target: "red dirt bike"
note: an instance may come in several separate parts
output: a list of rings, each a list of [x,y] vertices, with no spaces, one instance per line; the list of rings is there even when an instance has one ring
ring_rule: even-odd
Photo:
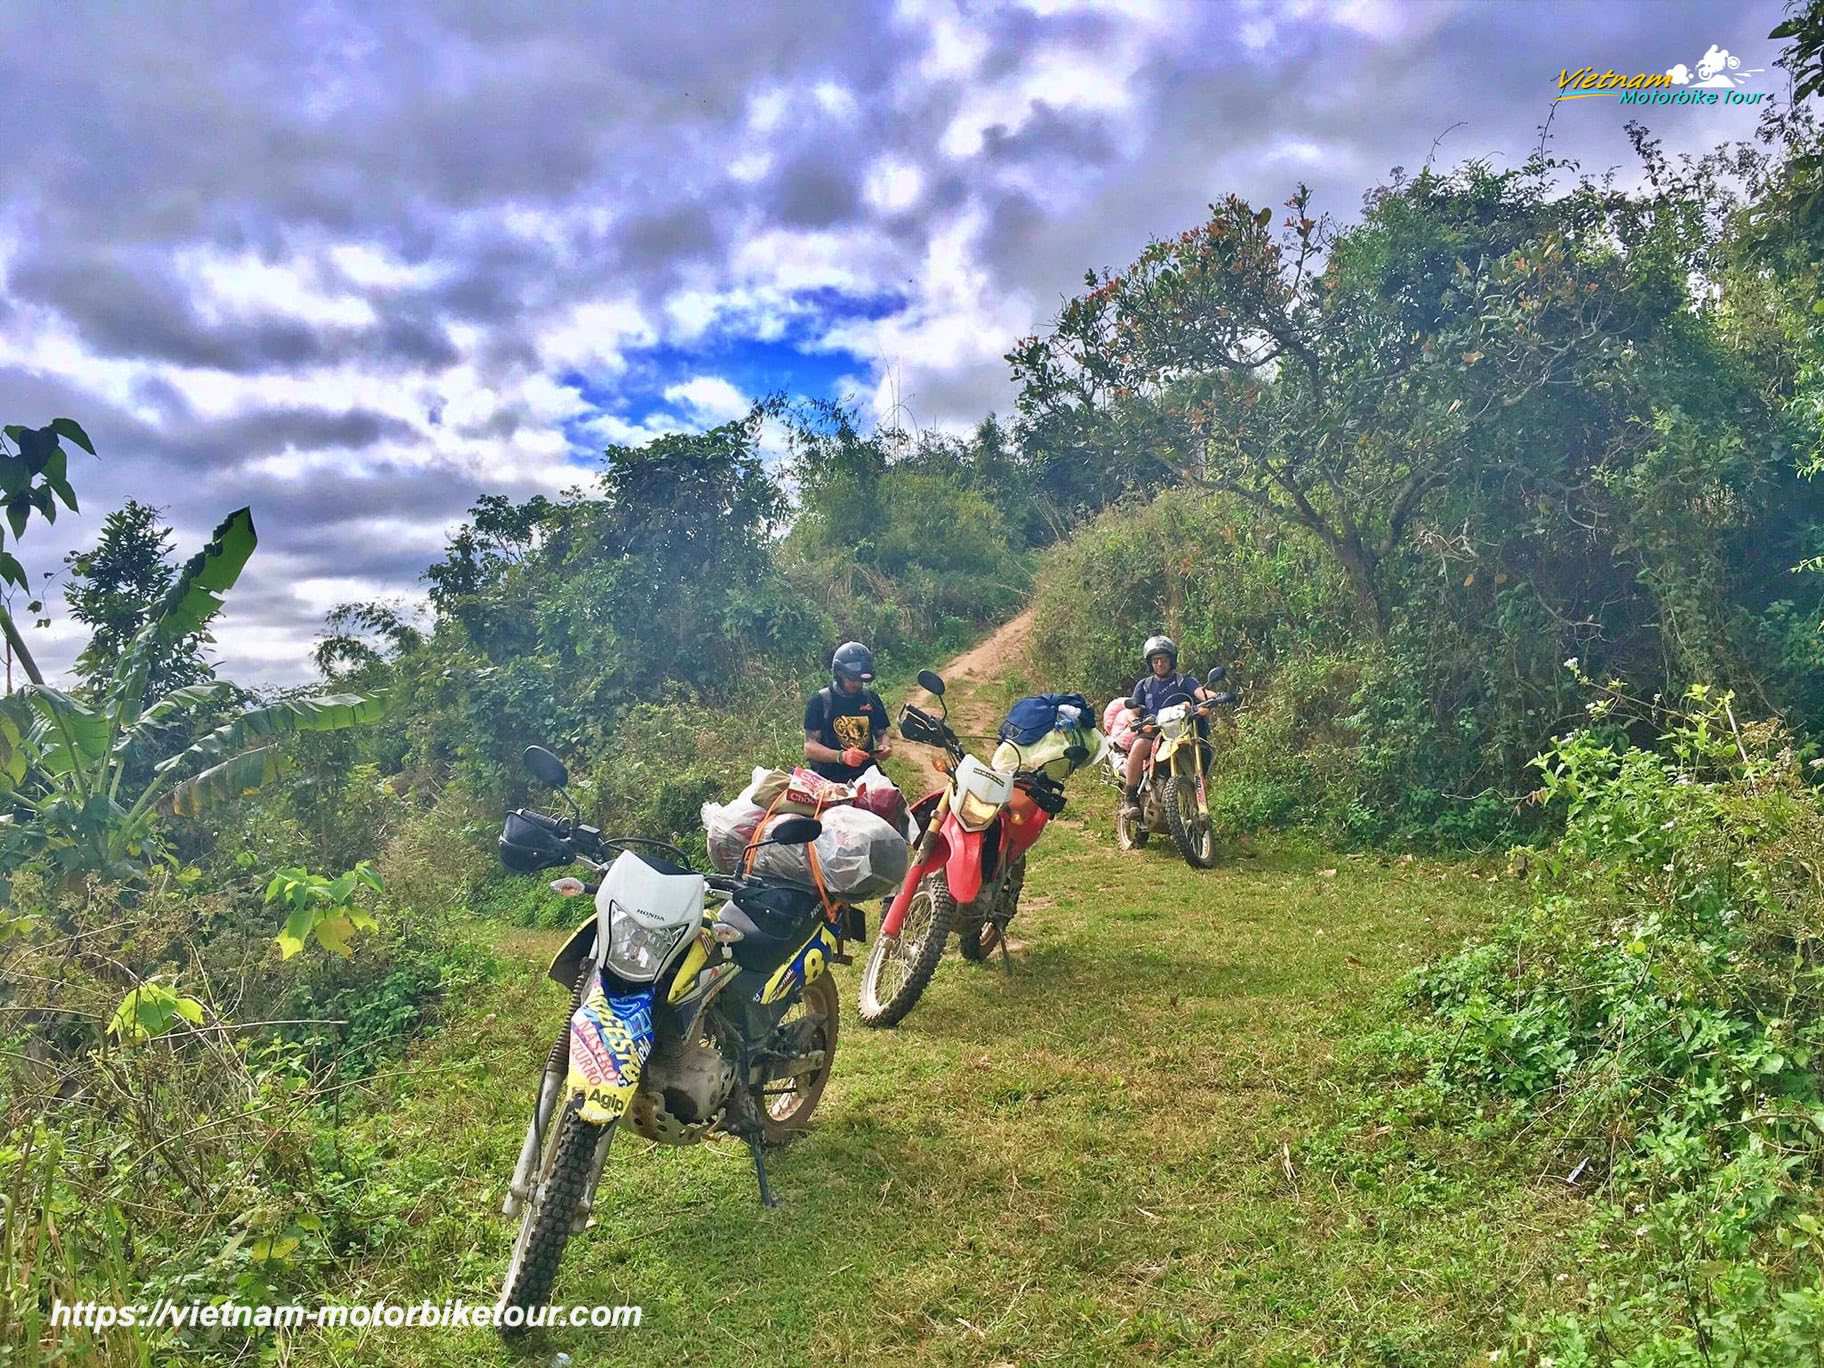
[[[932,976],[953,924],[957,925],[964,957],[979,962],[999,947],[1004,964],[1011,970],[1005,942],[1006,925],[1015,913],[1023,883],[1026,854],[1065,803],[1062,783],[1037,768],[1023,767],[1021,749],[1009,740],[1000,743],[991,766],[966,753],[943,711],[944,680],[925,670],[917,682],[939,700],[940,716],[906,704],[899,720],[900,733],[909,740],[943,747],[949,760],[944,786],[914,803],[911,810],[921,829],[903,885],[888,908],[860,982],[859,1013],[863,1023],[876,1028],[894,1026],[911,1010]],[[1068,761],[1079,764],[1090,752],[1073,746]]]

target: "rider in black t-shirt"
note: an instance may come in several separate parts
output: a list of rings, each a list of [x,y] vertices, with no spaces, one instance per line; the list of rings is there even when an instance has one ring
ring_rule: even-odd
[[[804,756],[812,771],[838,782],[850,782],[891,753],[886,707],[878,694],[867,687],[875,677],[870,649],[858,642],[846,642],[836,650],[831,660],[832,684],[807,699],[804,721]]]

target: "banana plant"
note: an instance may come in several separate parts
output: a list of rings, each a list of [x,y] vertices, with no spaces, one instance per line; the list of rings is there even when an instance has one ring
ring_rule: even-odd
[[[247,709],[178,752],[156,760],[146,781],[147,764],[167,745],[171,725],[195,708],[227,702],[238,693],[230,683],[215,681],[178,688],[147,705],[144,697],[147,674],[160,655],[213,619],[258,543],[249,508],[230,514],[191,560],[120,659],[109,684],[89,701],[45,684],[31,684],[0,703],[0,788],[13,812],[0,820],[0,872],[43,859],[67,875],[94,873],[123,880],[143,877],[149,864],[167,857],[157,826],[161,817],[194,816],[272,781],[283,771],[282,741],[297,733],[339,730],[372,722],[385,712],[381,695],[336,694],[260,704]]]

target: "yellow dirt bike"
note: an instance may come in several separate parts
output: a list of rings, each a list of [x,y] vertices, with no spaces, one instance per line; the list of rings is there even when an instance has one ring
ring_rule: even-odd
[[[642,1138],[678,1147],[721,1133],[746,1141],[764,1205],[773,1206],[762,1146],[779,1144],[804,1128],[829,1079],[837,1046],[839,999],[827,966],[850,961],[842,947],[855,910],[826,900],[817,889],[773,878],[697,873],[675,846],[643,838],[607,836],[580,821],[572,801],[572,816],[561,818],[521,808],[508,815],[499,843],[503,864],[521,874],[579,863],[600,876],[594,888],[573,877],[555,881],[552,890],[569,896],[593,891],[595,910],[554,958],[548,975],[571,992],[570,1011],[547,1057],[538,1097],[503,1207],[503,1215],[521,1218],[497,1310],[506,1334],[540,1323],[566,1242],[590,1223],[594,1195],[614,1132],[625,1122]],[[748,848],[809,844],[821,835],[821,823],[809,817],[785,817]],[[535,746],[525,756],[531,772],[566,798],[567,772],[555,754]],[[727,899],[718,910],[704,908],[710,891]]]
[[[1141,849],[1154,834],[1169,835],[1186,861],[1194,868],[1210,868],[1216,863],[1216,843],[1208,806],[1207,779],[1214,753],[1207,732],[1207,721],[1216,708],[1240,703],[1240,690],[1231,690],[1199,702],[1187,701],[1161,709],[1157,715],[1142,716],[1134,735],[1152,738],[1154,743],[1138,791],[1139,819],[1133,819],[1118,807],[1115,827],[1118,845],[1124,850]],[[1110,748],[1107,772],[1119,790],[1126,787],[1126,752]],[[1226,678],[1226,670],[1219,665],[1209,672],[1205,687],[1211,689]]]

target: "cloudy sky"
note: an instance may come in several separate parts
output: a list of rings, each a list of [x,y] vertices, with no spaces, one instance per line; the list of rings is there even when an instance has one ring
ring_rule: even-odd
[[[1302,179],[1344,218],[1388,167],[1478,155],[1513,164],[1535,145],[1562,67],[1662,71],[1721,46],[1738,56],[1745,89],[1786,90],[1765,35],[1781,18],[1778,0],[1723,6],[1691,0],[1208,0],[731,4],[435,3],[93,4],[0,4],[0,420],[38,425],[64,414],[83,422],[103,456],[73,468],[84,515],[29,530],[19,553],[34,573],[52,569],[128,496],[163,507],[187,555],[226,510],[251,502],[263,541],[218,632],[223,667],[244,681],[297,681],[325,609],[350,598],[421,597],[420,575],[477,494],[552,492],[578,482],[603,445],[722,422],[771,390],[840,397],[926,425],[965,425],[1012,405],[1003,353],[1019,335],[1042,328],[1089,267],[1121,267],[1152,237],[1182,230],[1225,192],[1276,204]],[[1630,165],[1615,101],[1586,98],[1557,110],[1553,146],[1593,169]],[[1676,149],[1749,134],[1753,110],[1670,108],[1646,120]],[[81,642],[55,598],[58,622],[32,638],[47,666],[62,667]]]

